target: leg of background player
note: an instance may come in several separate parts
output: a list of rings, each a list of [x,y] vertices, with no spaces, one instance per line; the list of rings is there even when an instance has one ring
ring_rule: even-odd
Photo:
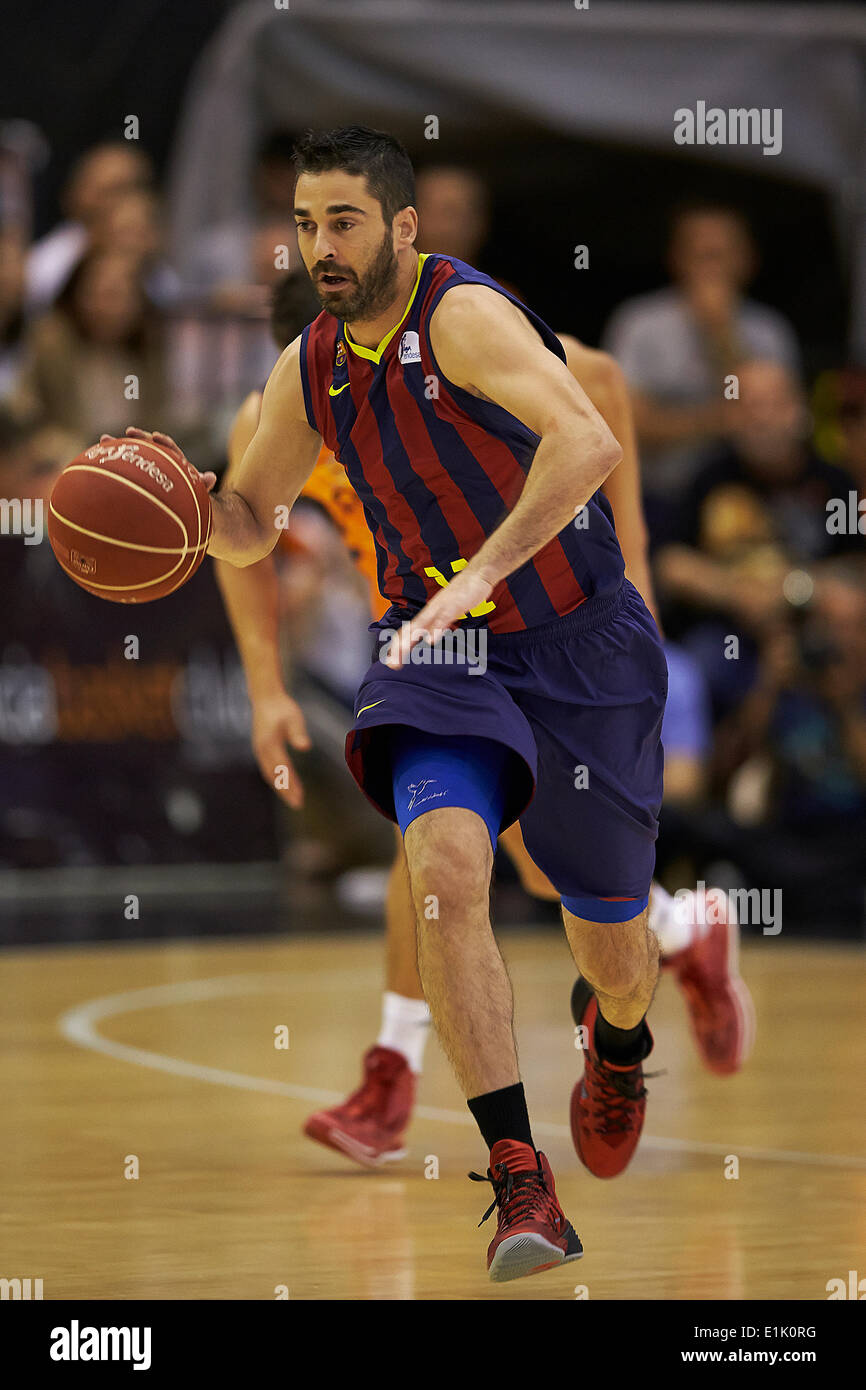
[[[415,916],[402,837],[398,829],[394,860],[389,875],[385,907],[386,931],[386,963],[381,1028],[375,1045],[364,1054],[361,1086],[341,1104],[312,1114],[303,1128],[307,1136],[341,1152],[365,1166],[379,1166],[405,1156],[405,1135],[410,1121],[431,1019],[418,976]]]
[[[645,1020],[658,978],[658,940],[648,926],[648,908],[626,922],[594,922],[579,918],[563,908],[565,929],[580,978],[581,1001],[575,1014],[583,1030],[584,1076],[574,1089],[571,1102],[571,1129],[578,1156],[597,1177],[613,1177],[624,1169],[637,1146],[644,1120],[645,1104],[642,1063],[652,1048],[652,1038]]]
[[[687,1006],[694,1042],[704,1065],[719,1076],[737,1072],[751,1051],[755,1033],[755,1012],[751,994],[739,971],[739,930],[735,907],[728,895],[720,888],[689,890],[673,898],[657,884],[652,884],[649,922],[659,941],[661,964],[673,973]],[[581,999],[574,997],[573,1013],[582,1007]]]
[[[424,1000],[424,994],[418,970],[415,915],[402,834],[395,825],[396,848],[394,860],[389,874],[385,906],[386,936],[386,960],[385,969],[386,989],[407,999]]]
[[[559,901],[560,895],[548,878],[538,867],[532,859],[525,845],[519,821],[515,821],[511,826],[499,834],[498,845],[505,849],[517,872],[522,886],[531,896],[550,901]]]

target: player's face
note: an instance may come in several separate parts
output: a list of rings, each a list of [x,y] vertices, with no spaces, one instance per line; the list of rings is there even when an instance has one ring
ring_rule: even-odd
[[[384,224],[381,205],[368,191],[366,177],[336,170],[317,175],[303,174],[299,176],[295,192],[295,214],[300,252],[323,309],[348,322],[374,319],[386,310],[395,296],[398,268],[393,228]]]

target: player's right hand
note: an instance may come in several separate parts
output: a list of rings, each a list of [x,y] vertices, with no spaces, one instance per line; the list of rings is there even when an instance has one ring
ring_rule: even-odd
[[[283,801],[294,809],[300,809],[304,799],[303,786],[287,752],[288,747],[303,752],[312,746],[299,704],[284,691],[277,694],[258,698],[252,701],[252,746],[259,768],[264,779]]]

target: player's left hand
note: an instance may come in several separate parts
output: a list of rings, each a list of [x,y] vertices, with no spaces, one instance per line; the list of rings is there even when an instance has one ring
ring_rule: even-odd
[[[473,609],[487,601],[494,585],[482,575],[475,573],[470,565],[461,571],[433,596],[414,618],[403,624],[401,630],[392,640],[385,658],[385,665],[397,670],[406,662],[413,647],[422,640],[432,645]]]

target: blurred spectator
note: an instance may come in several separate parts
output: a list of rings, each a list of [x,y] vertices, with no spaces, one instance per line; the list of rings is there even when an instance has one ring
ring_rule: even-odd
[[[242,209],[234,220],[213,227],[190,248],[182,267],[182,277],[188,293],[224,310],[239,312],[267,310],[267,290],[261,287],[273,284],[276,277],[300,263],[293,215],[295,172],[292,156],[294,137],[278,131],[265,138],[257,153],[248,208]],[[288,255],[278,269],[276,265],[277,246],[286,246]]]
[[[447,254],[476,266],[488,235],[489,197],[486,185],[478,174],[468,168],[446,165],[434,165],[421,170],[416,176],[416,202],[419,219],[418,249]]]
[[[135,259],[117,252],[91,252],[77,265],[50,314],[34,324],[27,337],[25,364],[18,394],[19,405],[36,413],[41,422],[64,428],[82,448],[95,441],[101,432],[121,433],[131,421],[169,420],[169,411],[164,381],[161,318],[146,298]]]
[[[657,877],[662,881],[669,879],[673,883],[698,876],[691,860],[693,819],[704,803],[708,788],[708,776],[713,740],[709,694],[701,667],[681,646],[666,639],[664,646],[669,678],[668,695],[664,713],[661,739],[664,752],[664,792],[657,846]]]
[[[838,460],[850,475],[858,490],[859,502],[866,498],[866,368],[851,368],[841,374],[838,413],[840,443]],[[866,533],[866,509],[863,511],[862,529]]]
[[[0,229],[0,400],[10,396],[21,367],[25,321],[24,313],[25,251],[21,233],[9,227]]]
[[[132,190],[151,187],[153,172],[149,156],[133,142],[122,141],[98,145],[85,152],[74,165],[65,186],[62,198],[64,220],[31,247],[27,265],[27,304],[34,310],[47,308],[55,298],[88,248],[93,226],[106,212],[117,197]]]
[[[30,121],[14,118],[10,120],[0,120],[0,226],[5,230],[15,229],[26,244],[31,239],[33,214],[33,178],[35,173],[43,167],[48,157],[48,143],[40,130]]]
[[[93,250],[116,252],[128,255],[140,271],[148,298],[160,307],[168,307],[180,300],[183,290],[180,278],[165,258],[163,252],[164,231],[159,198],[153,190],[143,187],[133,189],[112,198],[92,225],[90,245]]]
[[[668,263],[673,285],[622,304],[613,314],[602,344],[621,365],[632,389],[652,531],[664,537],[665,510],[655,499],[668,496],[692,477],[698,446],[727,433],[730,403],[723,397],[724,379],[742,360],[752,357],[778,361],[793,371],[799,368],[799,350],[790,324],[774,310],[744,298],[744,290],[754,275],[756,252],[746,222],[734,209],[697,203],[681,207],[673,217]]]
[[[712,745],[712,733],[708,693],[700,666],[677,644],[665,641],[665,652],[669,676],[668,697],[663,718],[662,739],[665,755],[664,782],[664,800],[666,806],[676,805],[686,808],[698,801],[705,791],[707,765]]]
[[[846,498],[853,482],[846,472],[819,459],[809,440],[810,422],[803,395],[792,372],[777,363],[756,361],[739,366],[740,399],[728,402],[730,443],[719,447],[699,471],[681,507],[678,542],[662,548],[656,558],[656,571],[665,614],[665,624],[702,663],[717,710],[727,708],[743,695],[753,676],[754,638],[784,603],[784,585],[789,571],[831,555],[864,550],[864,538],[855,531],[835,535],[828,527],[827,502],[834,498]],[[740,644],[736,659],[726,653],[726,638],[734,634]],[[708,610],[724,618],[701,621]]]
[[[49,496],[58,472],[75,454],[67,436],[55,430],[38,428],[35,421],[17,414],[6,405],[0,405],[0,498],[19,500],[24,508],[29,498],[34,510],[28,510],[31,522],[40,509],[44,524]],[[55,582],[59,573],[56,562],[46,539],[40,544],[25,543],[23,537],[4,536],[0,545],[0,589],[4,604],[3,638],[5,642],[24,639],[40,629],[45,619],[44,591]]]
[[[786,917],[863,926],[864,914],[866,819],[866,591],[861,574],[846,561],[832,561],[818,567],[806,601],[788,605],[762,633],[756,681],[748,696],[719,730],[718,767],[728,791],[732,816],[711,828],[716,851],[735,862],[751,882],[782,887]]]

